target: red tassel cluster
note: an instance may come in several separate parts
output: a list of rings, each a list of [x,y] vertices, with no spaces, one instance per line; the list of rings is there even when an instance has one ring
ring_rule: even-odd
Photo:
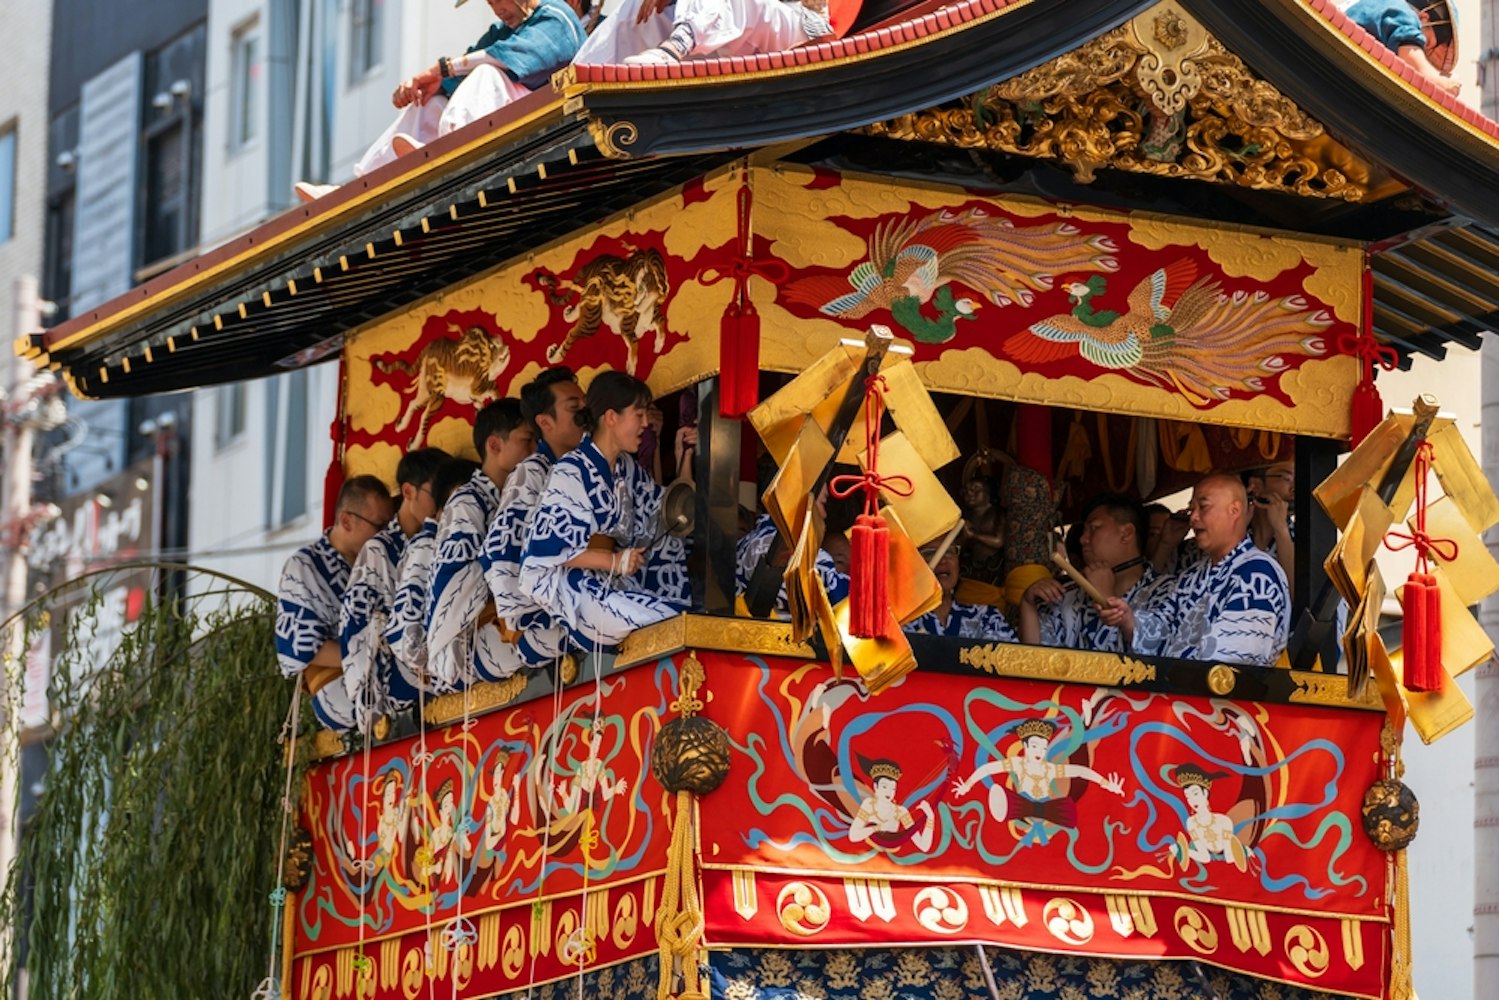
[[[331,428],[331,435],[333,442],[333,455],[325,475],[323,512],[324,530],[331,528],[335,519],[337,501],[345,481],[344,459],[346,426],[345,417],[346,363],[341,357],[339,364],[338,395],[335,414]]]
[[[1446,675],[1442,663],[1441,596],[1436,577],[1429,570],[1429,556],[1434,552],[1447,561],[1456,560],[1459,548],[1454,540],[1430,537],[1426,525],[1428,499],[1427,482],[1432,464],[1433,448],[1429,441],[1423,441],[1418,448],[1414,462],[1415,488],[1415,524],[1411,533],[1391,532],[1391,536],[1401,540],[1398,544],[1386,543],[1394,552],[1411,546],[1416,552],[1416,569],[1409,575],[1401,600],[1403,612],[1403,686],[1413,692],[1441,691]]]
[[[884,410],[884,379],[876,374],[865,380],[866,465],[863,475],[835,477],[828,486],[835,497],[842,498],[861,490],[865,492],[865,511],[857,519],[850,536],[850,634],[858,639],[884,637],[892,620],[889,601],[890,530],[880,511],[879,495],[882,489],[900,496],[910,496],[913,489],[912,481],[906,476],[883,477],[878,470],[879,441]]]
[[[1373,431],[1384,418],[1385,408],[1380,394],[1372,381],[1362,382],[1355,388],[1350,405],[1351,446],[1355,448]]]
[[[854,636],[866,638],[884,634],[888,616],[889,529],[885,519],[879,514],[861,514],[851,530],[850,581],[850,631]]]
[[[1441,691],[1444,674],[1441,659],[1440,594],[1435,577],[1430,573],[1411,572],[1403,592],[1403,684],[1408,690],[1418,692]]]

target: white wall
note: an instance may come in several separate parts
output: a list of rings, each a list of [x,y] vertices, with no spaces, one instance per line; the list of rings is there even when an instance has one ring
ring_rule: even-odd
[[[0,129],[13,122],[17,124],[17,157],[14,196],[15,221],[13,237],[0,245],[0,340],[0,348],[9,356],[15,310],[14,280],[24,274],[40,277],[43,250],[46,154],[48,130],[47,105],[48,55],[50,51],[51,0],[29,0],[25,3],[0,3]]]
[[[218,395],[227,388],[203,389],[194,394],[192,426],[192,496],[189,522],[191,562],[236,576],[274,592],[282,565],[293,550],[313,539],[321,531],[324,481],[332,453],[329,427],[334,415],[338,372],[336,362],[308,370],[308,417],[303,424],[294,426],[273,422],[268,404],[272,385],[279,382],[279,399],[287,400],[289,375],[247,383],[245,432],[221,448],[216,440]],[[286,473],[285,450],[288,439],[297,434],[305,440],[306,514],[283,523],[276,516],[276,504],[269,499]]]

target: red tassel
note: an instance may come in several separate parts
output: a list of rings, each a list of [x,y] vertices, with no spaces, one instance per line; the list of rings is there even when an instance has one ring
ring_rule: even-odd
[[[1371,382],[1362,382],[1356,386],[1351,399],[1350,410],[1351,446],[1356,448],[1383,419],[1385,414],[1384,404],[1375,384]]]
[[[758,404],[758,393],[760,326],[759,315],[747,296],[742,305],[734,301],[730,302],[722,319],[720,337],[720,415],[726,418],[736,419],[744,416]]]
[[[883,517],[877,514],[860,514],[851,531],[850,580],[849,604],[850,608],[850,634],[858,638],[873,638],[885,636],[888,619],[889,529]]]
[[[1403,641],[1404,687],[1413,692],[1439,691],[1442,686],[1440,611],[1440,593],[1433,575],[1414,571],[1408,578],[1403,595]]]

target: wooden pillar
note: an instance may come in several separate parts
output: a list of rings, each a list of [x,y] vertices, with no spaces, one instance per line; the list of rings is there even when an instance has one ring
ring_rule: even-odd
[[[699,425],[699,442],[695,460],[696,508],[694,548],[703,570],[693,578],[693,609],[708,613],[733,614],[735,604],[735,556],[739,533],[738,499],[740,476],[742,430],[740,420],[721,417],[719,410],[719,380],[715,377],[698,383]]]

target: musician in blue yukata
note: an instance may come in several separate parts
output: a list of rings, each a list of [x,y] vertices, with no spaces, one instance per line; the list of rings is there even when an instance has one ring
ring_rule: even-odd
[[[941,589],[942,601],[937,607],[905,625],[905,633],[936,635],[1012,643],[1017,641],[1016,634],[1002,613],[992,605],[963,603],[955,600],[955,593],[960,578],[961,548],[955,544],[947,548],[932,568]],[[922,549],[921,555],[929,561],[937,554],[937,545]]]
[[[520,397],[522,413],[537,437],[536,450],[516,467],[507,479],[499,500],[499,508],[485,541],[486,580],[495,605],[496,617],[513,636],[517,651],[526,665],[539,665],[556,659],[565,650],[565,633],[520,584],[521,558],[532,518],[556,460],[572,451],[582,441],[583,429],[575,417],[586,401],[571,369],[561,366],[546,370],[522,388]]]
[[[284,566],[279,584],[275,639],[278,661],[284,676],[304,681],[312,699],[314,712],[321,725],[343,732],[355,724],[354,707],[340,679],[339,618],[342,598],[348,584],[351,566],[365,544],[392,519],[393,504],[386,486],[375,476],[363,475],[346,480],[337,497],[332,527],[315,541],[295,552]]]
[[[1139,612],[1167,599],[1171,591],[1170,578],[1158,574],[1144,557],[1142,539],[1148,534],[1148,522],[1143,506],[1118,494],[1097,497],[1087,505],[1080,520],[1081,571],[1101,593]],[[1049,578],[1033,583],[1025,590],[1020,607],[1019,628],[1020,640],[1030,644],[1121,653],[1126,651],[1117,627],[1105,624],[1099,614],[1099,607],[1079,588],[1065,589],[1057,579]]]
[[[1132,652],[1249,665],[1272,666],[1286,646],[1291,618],[1287,579],[1275,559],[1256,547],[1248,531],[1250,516],[1246,490],[1240,478],[1224,474],[1208,475],[1194,489],[1190,506],[1190,527],[1203,558],[1175,580],[1170,597],[1137,614],[1126,602],[1113,602],[1099,613],[1105,624],[1119,627]]]
[[[531,531],[522,556],[520,584],[548,614],[568,629],[572,641],[585,651],[615,645],[636,629],[667,619],[687,608],[691,595],[682,540],[662,533],[658,527],[664,490],[632,458],[647,423],[651,394],[644,382],[619,372],[605,372],[594,377],[577,420],[589,431],[576,448],[556,461],[531,522]]]
[[[400,502],[393,520],[365,544],[354,562],[341,606],[340,637],[344,687],[354,707],[357,727],[365,732],[373,715],[404,709],[414,701],[417,693],[400,675],[384,634],[395,594],[397,568],[408,541],[436,511],[431,483],[441,463],[450,457],[439,448],[421,448],[404,455],[395,470]]]
[[[462,458],[451,458],[439,467],[432,481],[433,515],[425,519],[418,531],[408,540],[397,565],[395,589],[391,610],[385,629],[385,636],[402,683],[416,693],[414,697],[444,691],[428,671],[428,654],[425,623],[428,587],[437,549],[438,515],[454,490],[466,484],[480,467],[478,462]]]
[[[1275,558],[1289,582],[1293,580],[1295,563],[1295,524],[1292,508],[1295,498],[1295,462],[1283,461],[1247,473],[1244,479],[1252,510],[1249,532],[1257,546]]]
[[[436,555],[432,567],[425,618],[429,669],[438,683],[463,687],[480,680],[491,681],[510,676],[523,665],[513,645],[503,641],[489,614],[481,621],[491,597],[484,578],[483,543],[499,507],[500,492],[512,471],[535,449],[534,431],[522,417],[520,401],[507,398],[490,403],[476,414],[473,437],[482,468],[450,495],[439,520]]]
[[[777,535],[778,530],[770,514],[764,513],[759,516],[751,528],[740,539],[736,546],[736,594],[746,594],[757,567],[766,557]],[[815,557],[815,571],[822,582],[831,604],[836,605],[849,596],[849,576],[840,570],[832,549],[847,542],[842,533],[830,530]],[[785,585],[781,584],[774,606],[777,617],[785,618],[789,613]],[[819,515],[827,519],[827,492],[825,488],[817,495],[816,502]],[[784,568],[789,549],[783,545],[777,565],[778,575]]]

